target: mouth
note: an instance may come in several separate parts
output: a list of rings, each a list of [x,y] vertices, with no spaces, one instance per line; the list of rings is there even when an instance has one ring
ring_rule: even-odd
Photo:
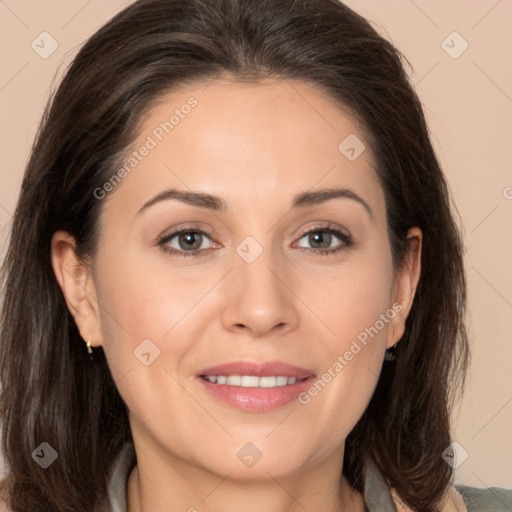
[[[229,363],[204,369],[198,372],[197,376],[203,387],[211,397],[229,406],[247,411],[260,412],[271,410],[291,403],[296,400],[298,395],[308,387],[315,378],[315,374],[310,370],[278,361],[273,361],[260,363],[249,361],[236,361]]]

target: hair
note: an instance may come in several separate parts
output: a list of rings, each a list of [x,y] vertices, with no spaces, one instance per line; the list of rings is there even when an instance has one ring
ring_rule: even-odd
[[[374,155],[377,173],[385,194],[388,232],[395,269],[403,265],[409,227],[418,226],[423,232],[420,280],[402,339],[394,350],[395,360],[385,361],[374,395],[361,418],[346,440],[343,472],[355,490],[363,490],[365,455],[370,457],[407,506],[427,512],[439,509],[453,472],[440,455],[450,445],[450,412],[463,387],[470,356],[465,326],[466,288],[461,235],[453,217],[449,190],[431,143],[422,107],[404,68],[405,58],[363,18],[337,0],[139,0],[115,16],[86,42],[49,100],[25,170],[2,272],[3,305],[1,313],[0,394],[1,446],[8,470],[0,486],[13,511],[86,512],[106,506],[109,470],[124,442],[132,440],[126,407],[113,380],[102,347],[96,349],[93,363],[89,363],[85,346],[52,269],[50,244],[53,232],[64,229],[75,238],[77,256],[88,263],[97,249],[102,202],[92,192],[109,180],[133,141],[148,109],[169,92],[189,85],[223,78],[255,84],[267,79],[302,81],[317,87],[361,124]],[[58,461],[43,471],[32,459],[32,451],[45,441],[58,451]]]

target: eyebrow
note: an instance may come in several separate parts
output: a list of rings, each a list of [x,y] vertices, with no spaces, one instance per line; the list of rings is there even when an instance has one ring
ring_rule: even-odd
[[[177,200],[187,204],[217,212],[226,212],[228,208],[227,203],[219,197],[205,193],[190,191],[186,191],[175,189],[170,189],[160,193],[147,201],[136,213],[137,216],[155,204],[167,200]],[[335,198],[344,198],[356,201],[363,206],[373,220],[373,213],[367,202],[350,189],[342,188],[328,188],[315,191],[308,191],[295,195],[292,202],[292,209],[303,208],[309,206],[320,204]]]

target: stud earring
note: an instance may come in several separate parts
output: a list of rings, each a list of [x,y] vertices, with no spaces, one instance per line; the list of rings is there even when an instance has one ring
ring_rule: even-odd
[[[89,341],[91,340],[87,341],[87,349],[89,354],[92,354],[91,341]]]
[[[386,349],[384,357],[385,362],[386,361],[394,361],[396,358],[395,353],[394,355],[394,350],[398,342]]]

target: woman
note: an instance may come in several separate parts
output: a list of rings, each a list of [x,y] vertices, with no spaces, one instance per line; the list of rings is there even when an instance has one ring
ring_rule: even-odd
[[[430,142],[421,106],[406,77],[399,53],[362,18],[336,0],[187,0],[142,0],[131,5],[96,33],[80,51],[46,111],[24,178],[5,264],[0,358],[2,442],[9,473],[3,483],[5,502],[13,511],[272,510],[422,511],[479,510],[497,510],[511,498],[506,490],[481,491],[451,487],[452,470],[441,455],[450,446],[449,415],[451,403],[462,386],[469,356],[464,322],[465,290],[461,240],[450,210],[447,187]]]

